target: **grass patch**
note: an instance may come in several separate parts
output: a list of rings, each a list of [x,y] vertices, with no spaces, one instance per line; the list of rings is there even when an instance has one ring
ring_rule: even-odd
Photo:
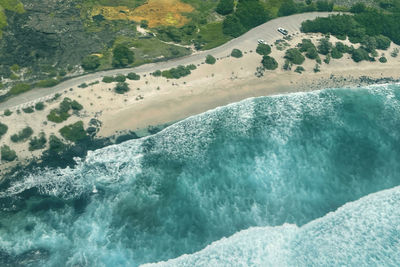
[[[201,50],[206,50],[214,48],[223,44],[227,42],[233,38],[222,33],[222,22],[214,22],[216,23],[211,23],[204,26],[200,27],[200,31],[197,36],[197,40],[204,44],[201,48]]]

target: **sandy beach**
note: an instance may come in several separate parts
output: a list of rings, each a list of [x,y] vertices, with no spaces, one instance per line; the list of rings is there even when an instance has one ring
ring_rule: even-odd
[[[282,69],[285,51],[280,51],[273,46],[271,56],[275,58],[279,65],[278,69],[273,71],[265,71],[263,76],[258,78],[255,74],[256,70],[261,64],[262,56],[256,53],[257,41],[251,38],[244,46],[238,45],[242,50],[243,58],[236,58],[229,56],[230,52],[220,52],[214,65],[204,64],[205,55],[201,56],[203,62],[197,61],[192,62],[198,67],[191,75],[178,79],[170,79],[152,76],[149,71],[135,71],[142,76],[139,81],[126,80],[131,90],[123,95],[114,92],[115,83],[108,84],[101,82],[101,78],[91,79],[86,82],[100,81],[98,83],[85,88],[80,88],[76,85],[64,90],[60,91],[61,95],[57,100],[50,101],[51,96],[43,97],[36,101],[47,101],[45,110],[27,114],[21,111],[19,115],[16,110],[33,104],[35,101],[11,107],[13,114],[7,117],[1,114],[1,122],[10,127],[1,140],[1,145],[7,144],[17,152],[19,162],[41,156],[42,150],[32,152],[28,151],[28,142],[15,144],[10,141],[10,136],[28,125],[33,129],[35,137],[42,131],[48,137],[52,134],[59,136],[59,129],[82,119],[86,128],[92,118],[102,121],[102,125],[97,135],[99,137],[106,137],[126,131],[132,131],[180,120],[206,111],[221,106],[251,97],[265,96],[303,91],[308,91],[332,87],[338,87],[362,85],[359,78],[366,76],[373,79],[388,78],[399,79],[400,58],[391,58],[390,53],[397,46],[393,44],[387,51],[377,51],[380,55],[385,54],[389,62],[383,64],[378,61],[355,63],[347,53],[342,59],[332,59],[330,64],[322,63],[320,72],[314,73],[315,60],[306,59],[303,65],[306,71],[301,74],[292,71],[286,71]],[[50,110],[57,107],[65,97],[78,101],[84,108],[79,115],[73,115],[67,121],[60,123],[49,122],[46,117]],[[310,38],[316,43],[322,36],[318,34],[303,34],[299,32],[300,21],[297,21],[292,27],[288,27],[294,36],[289,42],[290,47],[294,47],[304,38]],[[278,35],[265,36],[264,40],[271,44],[282,37]],[[15,165],[15,161],[1,165],[3,170]],[[330,42],[334,43],[338,40],[331,36]],[[123,73],[130,72],[126,69]]]

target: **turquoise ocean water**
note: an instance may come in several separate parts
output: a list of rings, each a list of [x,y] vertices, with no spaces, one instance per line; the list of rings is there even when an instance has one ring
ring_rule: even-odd
[[[16,182],[0,192],[0,266],[136,266],[147,263],[152,266],[394,266],[400,262],[400,186],[400,135],[400,85],[392,84],[353,89],[329,89],[312,92],[250,99],[195,116],[173,125],[155,135],[90,152],[87,158],[78,160],[76,168],[41,170]]]

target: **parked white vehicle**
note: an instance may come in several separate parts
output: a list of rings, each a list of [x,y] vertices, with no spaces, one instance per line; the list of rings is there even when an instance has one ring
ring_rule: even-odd
[[[282,28],[278,28],[277,31],[286,36],[287,34],[288,36],[288,31]]]
[[[265,40],[261,39],[259,39],[258,42],[260,44],[266,44]]]

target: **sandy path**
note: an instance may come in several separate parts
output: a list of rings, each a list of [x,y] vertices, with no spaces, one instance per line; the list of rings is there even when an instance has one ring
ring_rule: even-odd
[[[36,100],[68,89],[76,86],[84,82],[88,83],[92,81],[100,79],[104,76],[111,76],[117,74],[126,74],[130,72],[145,73],[154,71],[158,69],[167,69],[178,65],[199,64],[204,61],[207,54],[211,54],[215,57],[222,57],[230,54],[232,49],[237,48],[246,51],[254,48],[257,39],[263,39],[268,42],[283,37],[275,30],[279,27],[287,28],[291,33],[298,32],[302,21],[319,17],[327,16],[333,13],[319,12],[312,12],[277,18],[259,26],[251,30],[245,34],[223,45],[213,49],[196,53],[182,58],[163,62],[148,64],[133,68],[104,71],[94,73],[68,80],[52,88],[39,88],[20,95],[0,104],[0,110],[4,110],[10,108],[22,105],[27,105]]]

